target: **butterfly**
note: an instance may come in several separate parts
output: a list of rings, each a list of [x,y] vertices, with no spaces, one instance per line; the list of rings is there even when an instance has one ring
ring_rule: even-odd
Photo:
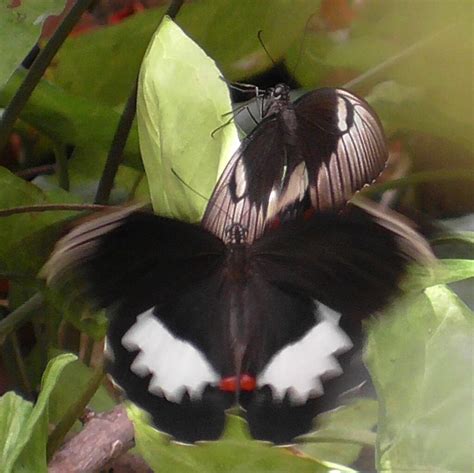
[[[133,206],[106,212],[79,224],[58,242],[43,272],[49,285],[69,292],[69,298],[92,300],[96,308],[107,308],[110,321],[107,337],[108,371],[129,399],[147,411],[156,427],[182,442],[219,439],[225,427],[225,411],[237,403],[244,408],[252,437],[280,444],[291,444],[297,436],[310,430],[328,380],[340,377],[342,370],[337,358],[343,359],[360,333],[361,320],[385,306],[397,292],[398,284],[409,262],[429,257],[430,251],[423,238],[395,213],[383,213],[375,204],[361,201],[357,206],[349,205],[344,212],[321,211],[309,218],[296,218],[269,229],[257,238],[250,238],[248,228],[238,221],[228,225],[222,238],[205,227],[155,215]]]
[[[289,96],[290,88],[283,83],[266,90],[261,98],[261,115],[263,119],[251,133],[246,137],[225,168],[210,199],[213,205],[207,207],[201,224],[223,239],[227,229],[233,222],[238,222],[246,228],[250,242],[261,236],[267,228],[279,221],[292,219],[304,212],[339,211],[356,192],[376,179],[385,167],[388,155],[383,129],[378,117],[367,102],[346,90],[334,88],[323,88],[311,91],[292,103]]]

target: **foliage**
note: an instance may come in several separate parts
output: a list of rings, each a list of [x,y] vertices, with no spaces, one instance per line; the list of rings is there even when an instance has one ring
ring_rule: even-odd
[[[4,84],[37,42],[41,32],[41,28],[48,15],[57,14],[64,8],[65,0],[41,0],[20,2],[8,0],[1,0],[0,5],[0,45],[2,45],[2,59],[0,62],[0,87]],[[10,40],[15,37],[15,41]]]
[[[149,9],[121,23],[68,38],[23,111],[15,132],[45,138],[47,152],[73,148],[66,165],[70,186],[60,181],[57,173],[28,182],[0,165],[0,278],[9,279],[9,317],[39,290],[42,294],[41,309],[20,319],[35,328],[36,339],[25,360],[12,354],[11,365],[29,381],[33,391],[42,378],[39,396],[35,404],[11,391],[0,398],[0,461],[5,471],[46,471],[47,426],[62,423],[94,375],[89,365],[94,341],[103,339],[106,326],[105,314],[69,304],[65,296],[46,289],[37,275],[57,239],[77,213],[69,210],[1,215],[1,211],[27,205],[92,204],[124,102],[140,69],[137,127],[132,128],[109,202],[118,204],[132,200],[151,201],[155,212],[197,222],[218,177],[238,140],[233,122],[221,128],[232,105],[214,60],[229,80],[242,79],[269,68],[271,61],[257,40],[257,32],[263,29],[263,42],[274,60],[283,59],[304,86],[339,85],[393,57],[396,61],[355,83],[380,114],[391,138],[407,136],[406,147],[421,133],[451,141],[472,159],[472,139],[468,76],[462,67],[473,54],[468,36],[471,11],[463,1],[410,3],[410,10],[401,16],[399,2],[373,1],[355,13],[348,37],[336,37],[325,24],[317,1],[206,1],[186,3],[178,18],[181,29],[166,18],[155,33],[164,9]],[[367,359],[380,402],[364,399],[316,418],[316,430],[301,440],[296,456],[293,451],[250,440],[243,419],[229,415],[225,438],[193,447],[177,445],[148,425],[143,413],[132,405],[128,411],[136,426],[137,450],[156,471],[347,472],[364,447],[376,447],[379,471],[469,470],[472,429],[472,379],[465,375],[473,369],[468,349],[472,338],[472,312],[444,285],[474,278],[474,260],[452,257],[431,268],[413,267],[404,285],[407,294],[370,326]],[[57,11],[64,2],[49,0],[26,2],[15,14],[25,12],[26,18],[14,23],[9,0],[0,3],[0,46],[12,47],[0,68],[0,106],[6,106],[27,74],[21,67],[14,71],[38,37],[40,20],[49,12]],[[107,409],[115,403],[102,385],[89,403],[95,410]],[[454,237],[472,249],[473,235],[468,232]],[[9,39],[19,31],[23,34],[15,46]],[[81,360],[63,351],[81,351]],[[26,167],[36,159],[26,155]],[[5,345],[13,343],[10,334]]]

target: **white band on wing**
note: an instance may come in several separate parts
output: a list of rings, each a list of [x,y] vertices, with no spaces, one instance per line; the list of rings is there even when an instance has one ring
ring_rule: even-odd
[[[178,338],[169,332],[153,313],[152,308],[137,317],[136,323],[126,332],[121,341],[122,345],[129,351],[139,351],[130,368],[136,374],[141,377],[145,377],[151,373],[152,377],[148,389],[151,393],[165,396],[170,401],[179,403],[186,389],[192,398],[200,397],[207,384],[218,384],[220,377],[201,352],[190,343]]]
[[[337,318],[328,313],[303,337],[292,344],[286,346],[273,356],[263,371],[257,378],[258,387],[269,385],[275,398],[282,400],[288,390],[291,400],[297,403],[305,403],[309,396],[321,396],[324,391],[320,377],[326,379],[340,375],[343,371],[334,355],[342,354],[352,348],[351,340],[338,325]]]

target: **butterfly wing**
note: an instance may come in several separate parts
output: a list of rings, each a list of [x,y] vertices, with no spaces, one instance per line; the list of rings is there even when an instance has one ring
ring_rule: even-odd
[[[201,224],[220,238],[225,239],[227,228],[235,222],[239,222],[242,226],[248,230],[248,242],[252,241],[260,236],[266,224],[267,216],[268,199],[275,182],[279,182],[282,178],[285,161],[285,145],[281,128],[281,124],[277,116],[274,115],[263,120],[257,128],[244,140],[239,148],[234,154],[224,170],[214,190],[202,220]]]
[[[217,310],[226,308],[211,303],[218,301],[216,272],[222,263],[225,247],[220,240],[200,227],[138,211],[133,207],[124,210],[109,212],[78,225],[58,243],[43,272],[50,285],[65,289],[73,299],[90,299],[97,308],[107,308],[110,319],[107,339],[108,369],[114,380],[125,392],[127,397],[150,413],[157,427],[184,442],[218,438],[223,431],[225,419],[224,410],[234,402],[232,397],[216,388],[222,373],[233,361],[229,353],[228,331],[223,318],[215,317]],[[209,337],[207,330],[211,331],[215,337]]]
[[[258,389],[244,400],[251,432],[254,437],[282,444],[291,443],[294,437],[310,430],[314,416],[332,404],[335,395],[359,383],[353,377],[340,376],[350,364],[356,348],[360,348],[362,339],[361,320],[386,306],[399,291],[399,283],[409,263],[416,260],[430,260],[431,252],[426,242],[403,219],[393,212],[386,213],[373,204],[361,201],[361,207],[342,214],[320,214],[305,222],[290,222],[258,239],[251,248],[254,270],[262,279],[293,297],[306,297],[316,300],[319,307],[323,304],[330,313],[336,311],[341,317],[323,318],[319,316],[301,338],[277,351],[256,376]]]
[[[253,258],[260,274],[268,281],[286,290],[310,296],[340,313],[345,318],[360,320],[384,307],[395,295],[409,263],[418,260],[428,261],[432,256],[430,248],[422,236],[417,233],[403,217],[388,209],[381,209],[377,204],[358,198],[356,206],[350,206],[347,212],[341,214],[329,213],[316,215],[308,221],[291,222],[279,229],[269,232],[252,246]]]
[[[382,126],[375,113],[366,101],[343,89],[323,88],[309,93],[297,100],[294,105],[298,127],[299,140],[304,148],[303,153],[307,168],[312,206],[318,211],[338,210],[359,190],[376,179],[385,167],[388,156],[388,152]]]
[[[308,93],[294,103],[280,104],[279,112],[265,118],[243,142],[226,167],[212,195],[202,221],[203,226],[224,239],[226,230],[233,222],[239,222],[248,229],[248,241],[252,242],[263,234],[267,227],[275,222],[291,220],[312,207],[317,211],[336,211],[341,209],[354,193],[377,178],[385,166],[388,154],[382,127],[376,115],[365,101],[342,89],[325,88]]]

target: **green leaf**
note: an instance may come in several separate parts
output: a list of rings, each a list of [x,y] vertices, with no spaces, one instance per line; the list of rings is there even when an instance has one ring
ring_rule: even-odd
[[[93,375],[94,370],[86,365],[77,358],[67,366],[63,371],[58,382],[51,393],[49,409],[50,423],[55,424],[61,420],[68,410],[77,400],[87,386]],[[111,397],[104,385],[101,385],[92,398],[88,406],[91,409],[95,412],[102,412],[113,408],[116,403]],[[63,353],[59,350],[53,349],[49,355]]]
[[[93,203],[99,182],[103,172],[107,155],[106,151],[87,147],[85,148],[80,147],[75,149],[70,159],[68,159],[68,168],[70,181],[68,192],[76,197],[82,202],[88,202]],[[114,180],[114,185],[109,202],[112,205],[120,204],[128,201],[134,198],[136,194],[136,188],[142,181],[146,181],[144,173],[128,166],[120,165]],[[35,179],[35,184],[39,185],[42,189],[58,189],[58,177],[54,175],[52,176],[43,176]],[[145,196],[145,200],[150,201],[146,196],[147,188],[141,196]]]
[[[474,246],[474,232],[465,231],[467,232],[463,232],[449,233],[448,234],[439,236],[431,240],[431,242],[436,244],[447,243],[457,242],[458,243],[464,243],[468,245]]]
[[[70,94],[45,80],[41,80],[37,86],[21,114],[20,118],[56,142],[68,144],[105,151],[109,149],[121,114],[112,108]],[[124,162],[138,169],[142,168],[138,147],[138,135],[136,127],[132,127],[124,152]],[[6,105],[18,88],[25,76],[25,71],[19,68],[5,86],[0,89],[0,107]]]
[[[257,32],[262,30],[264,43],[275,61],[279,60],[291,44],[304,30],[308,17],[318,9],[319,0],[257,0],[203,0],[185,4],[176,19],[179,24],[219,65],[226,77],[232,80],[239,80],[265,70],[272,65],[271,60],[258,41]],[[134,83],[146,48],[164,13],[165,8],[156,8],[133,16],[117,25],[98,29],[89,33],[69,38],[60,50],[54,63],[49,70],[49,76],[56,83],[72,93],[114,105],[125,101]]]
[[[474,142],[471,135],[472,123],[467,120],[462,121],[457,117],[449,117],[444,109],[439,108],[422,86],[405,86],[393,80],[378,83],[365,98],[378,113],[389,136],[409,131],[414,131],[449,138],[464,147],[465,151],[469,152]],[[466,174],[466,179],[473,178]]]
[[[5,83],[27,55],[39,39],[43,24],[48,16],[57,14],[61,12],[65,4],[65,0],[44,0],[24,1],[0,0],[0,49],[2,52],[2,58],[0,62],[0,87]]]
[[[32,403],[24,399],[15,393],[11,391],[3,395],[0,399],[0,465],[6,465],[11,458],[17,444],[21,439],[24,425],[31,414],[33,407]]]
[[[386,115],[398,114],[397,121],[403,118],[408,120],[403,129],[426,130],[431,134],[453,140],[471,150],[474,143],[472,129],[472,74],[466,72],[466,65],[471,64],[474,51],[472,36],[473,9],[472,3],[461,0],[442,2],[435,0],[411,2],[408,9],[404,3],[397,0],[387,0],[382,2],[371,2],[359,10],[346,39],[338,41],[331,39],[326,32],[318,32],[306,38],[303,53],[296,71],[296,78],[305,88],[312,88],[323,83],[333,86],[344,84],[344,71],[346,78],[356,76],[383,64],[360,86],[360,90],[367,90],[367,86],[384,81],[394,81],[401,86],[418,88],[419,100],[412,103],[406,102],[397,109],[387,110]],[[287,59],[291,71],[299,55],[299,50],[295,44]]]
[[[448,284],[472,278],[474,278],[474,260],[464,259],[442,259],[437,261],[434,265],[430,266],[412,265],[409,270],[409,274],[403,285],[406,290],[415,291],[419,291],[435,285],[444,284]]]
[[[284,448],[273,447],[269,444],[264,442],[249,440],[245,423],[241,418],[234,416],[228,416],[228,424],[224,438],[220,441],[210,442],[204,442],[194,445],[180,445],[172,442],[165,436],[146,423],[144,414],[138,407],[131,405],[128,409],[128,414],[135,426],[135,438],[138,451],[155,472],[165,471],[176,473],[219,473],[224,471],[228,473],[273,473],[277,472],[322,473],[352,472],[348,468],[336,465],[321,463],[309,457],[299,456]]]
[[[155,211],[161,215],[176,217],[184,220],[199,221],[219,174],[238,142],[235,126],[229,123],[211,136],[212,132],[224,124],[227,120],[222,116],[232,108],[226,84],[220,79],[220,74],[213,61],[166,16],[152,40],[143,62],[139,79],[137,111],[141,151],[149,185],[151,200]]]
[[[64,368],[77,358],[71,354],[65,354],[57,357],[49,363],[43,377],[41,392],[34,406],[12,393],[8,393],[0,399],[0,421],[2,436],[0,440],[2,451],[2,472],[7,473],[38,473],[47,472],[46,455],[46,447],[48,432],[49,415],[48,413],[50,397],[52,391],[56,385]]]
[[[375,324],[370,332],[367,355],[367,361],[378,395],[381,409],[378,427],[378,453],[379,471],[389,472],[408,471],[470,471],[472,465],[473,411],[473,377],[468,375],[472,372],[472,341],[474,333],[474,314],[445,286],[435,286],[427,289],[421,294],[409,296],[401,300],[388,311],[386,318]]]
[[[316,420],[317,430],[304,437],[305,442],[302,450],[313,457],[345,465],[350,465],[357,459],[363,446],[375,445],[375,433],[370,430],[377,424],[378,408],[378,402],[371,399],[359,399],[346,406],[342,406],[332,411],[319,415]]]
[[[0,260],[6,269],[14,273],[35,275],[47,257],[58,234],[59,227],[67,220],[73,216],[77,215],[77,212],[62,212],[23,213],[0,218],[0,233],[2,237],[0,247]],[[74,200],[65,192],[56,192],[52,194],[44,192],[33,184],[17,177],[5,168],[0,167],[0,209],[7,209],[22,206],[70,202]]]

